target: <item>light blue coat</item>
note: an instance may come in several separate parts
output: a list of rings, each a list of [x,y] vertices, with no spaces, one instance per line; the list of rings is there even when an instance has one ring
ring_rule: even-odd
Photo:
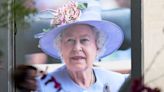
[[[118,92],[119,90],[119,89],[124,82],[126,78],[126,76],[115,72],[105,70],[105,69],[98,67],[94,67],[93,70],[95,74],[96,80],[96,81],[91,87],[84,89],[86,88],[82,88],[73,81],[70,77],[67,71],[66,66],[62,66],[53,72],[49,74],[48,73],[44,79],[39,79],[38,83],[39,87],[39,92]],[[47,85],[46,83],[47,81]]]

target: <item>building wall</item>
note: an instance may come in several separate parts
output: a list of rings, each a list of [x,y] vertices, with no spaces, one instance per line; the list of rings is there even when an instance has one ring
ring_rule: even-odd
[[[163,0],[143,0],[142,5],[142,14],[143,38],[143,52],[144,54],[143,59],[145,78],[145,83],[146,83],[153,88],[155,87],[159,87],[160,88],[164,91],[164,85],[160,85],[164,83],[164,47],[164,14],[163,10],[164,8],[164,4]]]
[[[7,46],[8,48],[7,43],[7,38],[8,40],[7,35],[7,29],[5,28],[0,28],[0,51],[2,52],[2,56],[0,58],[1,62],[0,60],[0,67],[1,65],[0,72],[0,92],[8,92],[8,81],[7,83],[8,77],[8,71],[7,73],[8,69],[8,61],[7,63],[8,59],[8,55],[7,57],[8,53],[7,54],[8,51]]]

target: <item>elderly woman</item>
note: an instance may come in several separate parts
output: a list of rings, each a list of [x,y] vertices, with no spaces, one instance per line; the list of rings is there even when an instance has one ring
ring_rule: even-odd
[[[93,67],[93,63],[108,55],[117,50],[120,46],[123,40],[123,34],[120,28],[112,22],[102,21],[99,13],[94,11],[99,11],[96,5],[99,5],[93,0],[88,0],[87,7],[81,11],[74,2],[69,3],[59,10],[66,9],[64,10],[70,12],[63,13],[64,15],[60,12],[55,12],[54,19],[52,23],[58,26],[50,31],[45,33],[40,39],[39,45],[42,50],[49,55],[55,58],[59,58],[66,64],[53,72],[46,75],[42,76],[38,82],[39,86],[39,90],[42,92],[118,92],[121,86],[125,80],[125,76],[121,74],[103,69],[98,67]],[[69,14],[73,13],[74,15]]]

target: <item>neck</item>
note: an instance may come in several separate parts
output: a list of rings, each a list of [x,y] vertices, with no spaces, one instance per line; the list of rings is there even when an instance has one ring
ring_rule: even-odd
[[[91,86],[94,82],[95,78],[93,72],[93,70],[91,69],[87,69],[83,71],[72,71],[68,70],[69,74],[74,82],[83,88],[87,88]]]

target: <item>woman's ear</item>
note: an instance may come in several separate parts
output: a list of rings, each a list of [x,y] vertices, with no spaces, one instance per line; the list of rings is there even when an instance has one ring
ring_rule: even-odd
[[[100,48],[97,47],[97,56],[98,56],[100,52]]]
[[[99,50],[98,46],[97,48],[97,52]]]

